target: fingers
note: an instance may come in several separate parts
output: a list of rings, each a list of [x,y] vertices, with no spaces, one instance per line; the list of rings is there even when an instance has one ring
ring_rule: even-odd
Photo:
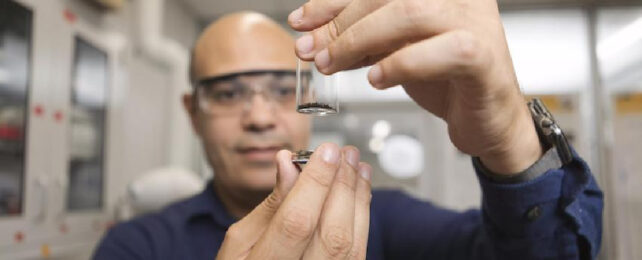
[[[288,18],[288,22],[293,29],[300,31],[308,31],[318,27],[328,22],[337,16],[352,0],[311,0],[289,14]]]
[[[314,152],[306,166],[300,174],[293,188],[289,191],[289,195],[284,201],[273,218],[267,230],[254,247],[249,257],[259,259],[299,259],[311,238],[316,227],[324,204],[339,167],[340,153],[338,146],[334,144],[323,144]]]
[[[355,194],[358,176],[359,152],[355,147],[346,147],[342,149],[342,159],[341,164],[333,183],[331,190],[325,203],[318,227],[309,246],[304,254],[304,259],[343,259],[348,255],[352,247],[355,215]]]
[[[277,153],[276,159],[277,161],[277,181],[274,189],[268,197],[252,211],[242,219],[231,226],[226,233],[225,238],[218,255],[220,259],[236,259],[241,258],[246,255],[268,226],[273,216],[294,184],[298,175],[298,171],[291,162],[291,153],[286,150],[282,150]]]
[[[393,52],[409,43],[447,31],[454,23],[453,19],[449,19],[450,13],[441,11],[441,7],[437,5],[427,5],[424,0],[409,0],[405,1],[394,1],[378,9],[371,14],[364,17],[348,28],[325,48],[317,53],[314,58],[317,68],[325,74],[329,74],[352,67],[366,59],[370,60],[385,53]],[[316,43],[324,40],[315,40]]]
[[[296,53],[302,59],[308,61],[312,61],[316,53],[322,50],[348,28],[362,18],[387,3],[390,0],[353,0],[348,3],[339,13],[328,19],[318,19],[322,16],[326,18],[330,16],[324,15],[330,11],[323,8],[306,8],[306,16],[303,21],[311,26],[303,28],[303,31],[314,30],[300,38],[296,42]],[[313,5],[313,1],[303,6]],[[293,28],[299,29],[297,26]]]
[[[292,154],[286,150],[282,150],[277,153],[277,181],[273,191],[267,198],[245,217],[237,223],[246,225],[246,228],[242,231],[255,236],[260,231],[264,230],[267,225],[295,183],[298,173],[298,171],[295,166],[291,163]]]
[[[359,176],[357,180],[355,196],[354,232],[353,239],[353,245],[347,259],[365,259],[366,255],[369,229],[371,195],[371,182],[372,170],[371,166],[365,163],[360,163],[358,169]]]
[[[281,199],[285,198],[294,185],[298,177],[299,171],[296,166],[292,162],[292,153],[287,150],[282,150],[277,153],[277,180],[276,185],[274,190],[279,193]]]
[[[381,89],[401,84],[410,84],[414,82],[425,82],[439,80],[450,77],[461,75],[469,75],[475,70],[483,69],[490,66],[484,66],[487,61],[481,45],[472,34],[465,31],[451,31],[408,46],[394,53],[381,61],[372,67],[368,74],[368,79],[372,85],[377,88]]]

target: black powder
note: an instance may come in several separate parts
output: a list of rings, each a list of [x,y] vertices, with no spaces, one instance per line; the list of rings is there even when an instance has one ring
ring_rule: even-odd
[[[314,102],[315,103],[308,103],[300,105],[296,108],[299,110],[305,109],[309,109],[313,108],[314,109],[321,109],[334,110],[334,108],[327,104]]]

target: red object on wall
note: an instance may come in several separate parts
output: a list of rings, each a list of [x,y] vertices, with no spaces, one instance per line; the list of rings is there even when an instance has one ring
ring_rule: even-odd
[[[23,241],[24,239],[24,234],[21,232],[19,231],[14,234],[14,238],[15,242],[19,243]]]
[[[63,11],[63,15],[66,21],[67,20],[70,24],[74,24],[77,18],[75,14],[68,9],[66,9]]]
[[[60,111],[56,111],[54,114],[54,118],[57,122],[61,122],[63,118],[63,113]]]
[[[59,230],[60,232],[64,234],[66,234],[68,231],[68,225],[67,227],[66,223],[62,223],[61,225],[60,223]]]
[[[35,115],[39,117],[43,115],[44,113],[44,108],[40,105],[35,105],[33,111]]]

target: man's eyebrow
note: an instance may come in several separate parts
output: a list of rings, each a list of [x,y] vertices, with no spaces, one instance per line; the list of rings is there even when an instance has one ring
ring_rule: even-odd
[[[231,74],[227,75],[223,75],[207,77],[203,78],[198,80],[199,85],[208,85],[216,82],[229,81],[236,79],[239,75]]]
[[[241,76],[250,75],[267,74],[271,74],[279,76],[282,75],[296,75],[296,70],[289,70],[279,69],[277,70],[252,70],[248,71],[236,72],[225,74],[215,76],[205,77],[201,79],[197,80],[199,85],[206,84],[210,84],[215,82],[232,80]],[[306,70],[306,75],[308,72]]]

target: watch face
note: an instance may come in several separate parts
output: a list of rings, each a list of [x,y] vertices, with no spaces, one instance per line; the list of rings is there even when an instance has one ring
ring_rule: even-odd
[[[393,135],[385,140],[382,151],[378,153],[378,157],[381,168],[390,175],[395,178],[404,179],[415,177],[419,175],[424,170],[424,152],[421,143],[415,138],[405,135]]]

